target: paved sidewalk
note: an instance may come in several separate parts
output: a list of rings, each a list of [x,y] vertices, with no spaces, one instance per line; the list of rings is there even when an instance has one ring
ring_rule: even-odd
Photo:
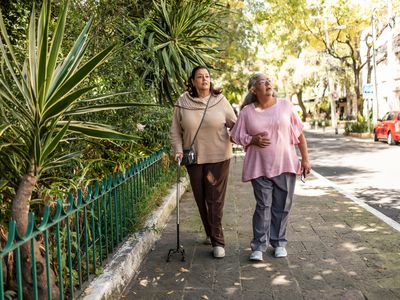
[[[180,232],[181,242],[186,252],[186,261],[182,262],[178,254],[173,255],[170,262],[165,261],[170,248],[176,248],[176,220],[173,212],[159,240],[143,262],[138,274],[125,289],[124,295],[120,299],[305,299],[380,299],[400,299],[400,232],[393,229],[362,208],[315,177],[310,177],[305,184],[297,182],[294,204],[289,220],[288,237],[288,257],[275,259],[269,247],[262,263],[253,263],[248,260],[250,252],[249,243],[252,236],[251,220],[255,202],[250,183],[241,183],[242,157],[232,158],[230,178],[224,212],[224,230],[226,241],[226,257],[222,259],[213,259],[211,246],[203,245],[204,233],[191,191],[184,193],[180,205]]]

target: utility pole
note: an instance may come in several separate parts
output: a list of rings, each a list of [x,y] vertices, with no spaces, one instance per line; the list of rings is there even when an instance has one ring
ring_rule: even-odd
[[[388,74],[388,85],[387,92],[388,102],[390,106],[394,103],[396,97],[395,94],[395,73],[396,57],[393,51],[393,36],[394,18],[392,6],[392,0],[387,0],[387,21],[388,25],[387,30],[388,28],[387,49],[387,62],[388,70],[387,68]]]
[[[375,43],[376,39],[375,18],[375,9],[373,9],[371,19],[371,23],[372,43],[372,55],[373,59],[374,79],[374,93],[372,109],[373,109],[373,123],[376,124],[379,117],[379,113],[378,94],[377,73],[376,68],[377,67],[376,62],[376,54]]]
[[[326,6],[325,4],[323,9],[324,27],[325,34],[326,52],[327,65],[328,69],[327,71],[328,81],[328,88],[329,92],[328,98],[330,99],[331,109],[331,122],[335,132],[335,134],[338,134],[338,130],[336,114],[336,100],[333,94],[334,92],[334,84],[331,70],[332,66],[329,59],[330,53],[329,55],[330,39],[329,41],[328,27],[326,11]]]

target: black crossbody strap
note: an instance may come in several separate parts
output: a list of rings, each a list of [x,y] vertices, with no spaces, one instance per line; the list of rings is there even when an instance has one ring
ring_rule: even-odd
[[[208,100],[205,108],[204,111],[201,121],[194,137],[192,142],[190,146],[191,149],[194,143],[200,128],[202,124],[207,110],[212,94],[210,94],[210,96]]]

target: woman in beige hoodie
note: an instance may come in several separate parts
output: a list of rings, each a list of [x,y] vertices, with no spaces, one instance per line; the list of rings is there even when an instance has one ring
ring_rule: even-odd
[[[213,89],[209,70],[203,66],[197,66],[192,70],[186,92],[181,95],[175,104],[175,108],[170,133],[170,137],[176,161],[181,161],[183,156],[183,149],[188,149],[194,140],[193,148],[197,156],[197,164],[186,166],[194,196],[206,234],[206,242],[211,243],[214,257],[221,258],[225,256],[225,245],[222,225],[223,209],[229,171],[229,166],[232,155],[232,146],[230,141],[228,129],[233,127],[236,121],[236,116],[229,102],[220,92]],[[205,108],[206,110],[203,121],[197,135],[196,134],[204,114]]]

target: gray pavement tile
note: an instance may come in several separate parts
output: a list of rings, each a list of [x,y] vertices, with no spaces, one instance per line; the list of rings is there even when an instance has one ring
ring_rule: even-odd
[[[376,280],[374,279],[363,277],[362,276],[357,278],[351,274],[349,274],[353,279],[353,281],[356,287],[364,293],[364,291],[371,290],[377,290],[381,288],[378,284]]]
[[[327,283],[321,275],[320,273],[321,273],[319,268],[308,268],[303,270],[301,269],[295,270],[291,270],[293,278],[295,278],[297,283],[301,290],[318,290],[326,288],[328,285]]]
[[[370,267],[374,268],[378,270],[393,269],[399,272],[400,275],[400,267],[399,260],[400,256],[399,253],[380,253],[378,254],[367,254],[363,255],[363,258],[367,266]]]
[[[192,258],[192,259],[191,263],[195,265],[198,264],[211,264],[211,263],[214,259],[212,249],[213,248],[209,245],[204,245],[196,248],[196,250]],[[206,260],[209,263],[205,263]]]
[[[208,300],[206,299],[213,300],[228,299],[237,300],[241,299],[241,295],[239,291],[236,289],[226,289],[218,291],[209,290],[201,289],[192,290],[190,289],[185,289],[183,293],[183,298],[181,299],[188,300]]]
[[[287,244],[286,248],[288,252],[294,254],[298,255],[307,253],[307,251],[304,245],[301,241],[295,241],[291,240],[290,243]]]
[[[320,299],[329,300],[338,300],[336,299],[345,300],[365,300],[365,298],[361,291],[357,290],[345,290],[329,289],[327,290],[317,290],[305,291],[303,295],[304,299],[307,300],[322,300]]]
[[[318,225],[312,224],[310,225],[313,231],[318,237],[322,239],[327,238],[331,239],[334,238],[337,240],[340,239],[340,235],[342,235],[343,237],[344,232],[350,232],[352,228],[346,227],[345,226],[347,225],[343,225],[344,228],[337,228],[341,226],[340,225],[335,223],[336,224],[329,224],[325,223],[324,225]]]
[[[372,300],[399,300],[400,298],[398,294],[396,295],[393,291],[389,289],[385,290],[386,289],[375,289],[373,290],[369,290],[363,291],[363,293],[365,297],[365,299]]]
[[[215,272],[213,269],[208,266],[204,267],[204,265],[198,264],[190,266],[190,273],[187,277],[185,288],[194,289],[212,289],[214,280]]]
[[[243,291],[242,294],[242,300],[272,300],[274,299],[272,293],[272,291],[258,292],[260,291]]]
[[[400,288],[400,276],[399,272],[396,272],[396,274],[388,274],[387,277],[379,278],[376,279],[379,286],[385,289],[396,289]]]
[[[400,298],[400,288],[396,288],[394,289],[390,289],[390,290],[394,295],[398,297],[399,300]]]
[[[330,288],[335,289],[341,289],[350,290],[355,288],[355,285],[352,278],[343,271],[327,271],[325,270],[321,272],[322,276],[329,286]]]
[[[224,256],[226,257],[222,259],[215,259],[215,263],[214,264],[217,274],[221,273],[232,272],[239,270],[240,266],[239,259],[237,255],[232,255],[228,256]]]
[[[272,290],[271,280],[278,272],[277,270],[272,268],[270,264],[262,263],[258,263],[251,266],[241,267],[240,278],[243,291],[252,291],[267,292]]]
[[[222,273],[220,272],[216,273],[215,277],[214,278],[214,284],[213,289],[216,291],[225,290],[223,289],[236,290],[241,290],[240,274],[239,271],[233,272],[235,271],[231,271],[231,272]]]
[[[172,289],[176,290],[183,289],[185,285],[185,277],[188,277],[188,275],[184,274],[177,269],[175,271],[161,272],[149,272],[144,275],[139,274],[139,275],[135,281],[136,291],[151,291],[155,289],[164,291]]]
[[[300,299],[303,299],[302,291],[299,288],[296,284],[297,283],[292,283],[288,285],[277,286],[273,286],[272,289],[273,299],[276,300]]]
[[[327,248],[323,242],[319,239],[318,240],[312,241],[306,240],[302,242],[302,243],[307,251],[311,254],[324,253],[328,252],[329,249]]]

